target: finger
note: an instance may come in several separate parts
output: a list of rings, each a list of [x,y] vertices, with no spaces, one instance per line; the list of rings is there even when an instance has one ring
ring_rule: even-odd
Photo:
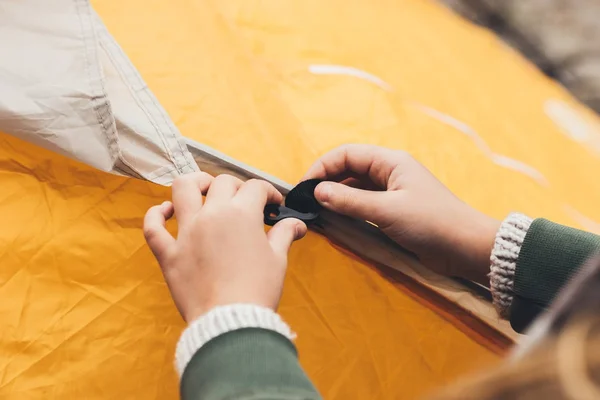
[[[160,263],[169,247],[175,243],[175,240],[167,230],[165,225],[167,220],[171,218],[173,214],[173,204],[170,202],[164,202],[163,204],[151,207],[147,212],[144,219],[143,230],[145,238],[150,248],[154,255]]]
[[[272,227],[267,234],[267,237],[273,251],[279,256],[287,260],[287,255],[290,247],[293,241],[300,239],[307,233],[307,227],[303,222],[297,219],[292,218],[288,218],[279,222]]]
[[[386,192],[371,191],[353,188],[340,183],[330,182],[323,182],[318,185],[315,190],[315,198],[326,208],[341,214],[350,216],[359,219],[371,221],[377,223],[382,213],[387,211],[383,205],[383,200],[386,195]]]
[[[340,183],[350,187],[359,189],[375,191],[380,191],[385,190],[380,187],[376,185],[368,179],[362,178],[348,178],[340,181]]]
[[[160,206],[166,221],[168,221],[174,214],[174,204],[170,201],[164,201]]]
[[[375,184],[384,188],[387,187],[387,181],[393,169],[397,166],[403,152],[396,151],[372,145],[363,145],[349,144],[337,148],[327,153],[323,156],[311,167],[303,178],[303,180],[317,178],[328,180],[341,176],[345,177],[349,176],[364,175],[369,177]]]
[[[219,202],[229,200],[234,197],[240,187],[242,186],[243,182],[239,179],[233,176],[225,174],[222,174],[215,177],[207,194],[206,199],[206,203],[210,202],[215,201]]]
[[[194,216],[202,208],[202,195],[210,188],[213,177],[206,173],[202,172],[197,172],[186,174],[179,177],[173,182],[172,189],[172,195],[176,217],[179,224],[184,224]]]
[[[236,194],[235,198],[237,199],[250,209],[255,209],[262,210],[266,204],[280,204],[283,199],[282,195],[273,185],[268,182],[263,180],[251,179],[243,184]]]

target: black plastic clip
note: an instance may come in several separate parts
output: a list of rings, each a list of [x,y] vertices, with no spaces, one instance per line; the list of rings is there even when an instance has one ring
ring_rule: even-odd
[[[319,217],[319,213],[303,213],[281,205],[275,204],[268,204],[264,209],[264,222],[266,225],[273,226],[278,222],[284,219],[289,218],[294,218],[298,219],[302,221],[308,225],[314,223]]]
[[[267,205],[264,209],[264,224],[271,226],[285,218],[296,218],[302,220],[305,224],[309,225],[314,223],[318,220],[321,207],[314,195],[315,188],[322,181],[319,179],[312,179],[301,182],[290,191],[287,196],[285,202],[285,206],[274,204]]]

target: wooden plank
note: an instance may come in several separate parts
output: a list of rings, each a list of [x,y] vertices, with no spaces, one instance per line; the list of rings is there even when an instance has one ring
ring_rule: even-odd
[[[328,211],[323,211],[321,215],[322,223],[312,229],[322,234],[336,244],[350,251],[359,257],[379,267],[389,268],[398,271],[411,280],[417,282],[432,293],[429,297],[426,291],[419,291],[419,296],[427,297],[426,301],[439,303],[439,298],[458,306],[475,316],[484,326],[478,326],[471,319],[467,326],[480,332],[485,331],[487,336],[495,334],[498,336],[489,339],[503,348],[512,343],[520,336],[513,331],[508,322],[499,318],[487,296],[477,293],[476,285],[466,285],[457,280],[442,276],[431,271],[420,264],[414,255],[392,241],[375,226],[364,221],[359,221]],[[263,179],[270,182],[285,196],[293,186],[259,170],[244,164],[224,154],[185,137],[188,148],[201,170],[214,175],[226,173],[233,175],[243,180],[254,178]],[[437,309],[444,308],[444,304],[436,304]]]

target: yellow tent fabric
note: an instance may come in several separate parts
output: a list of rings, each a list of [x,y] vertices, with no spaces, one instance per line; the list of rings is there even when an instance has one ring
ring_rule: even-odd
[[[351,141],[408,149],[467,202],[499,218],[513,209],[592,230],[598,228],[600,187],[594,173],[600,166],[597,151],[598,119],[489,33],[468,24],[433,2],[407,0],[394,2],[242,1],[168,2],[132,0],[96,0],[93,5],[184,135],[290,182],[296,182],[314,159],[334,146]],[[0,215],[4,224],[0,234],[0,336],[0,398],[177,399],[177,380],[172,365],[174,346],[183,325],[173,306],[157,266],[144,243],[140,227],[145,209],[169,197],[169,189],[146,182],[106,174],[5,135],[0,135]],[[429,308],[405,284],[384,278],[376,269],[334,248],[324,238],[311,234],[293,247],[281,313],[299,334],[298,345],[303,365],[326,399],[364,398],[375,399],[415,398],[461,374],[493,364],[499,357],[489,343],[465,326],[458,327]]]

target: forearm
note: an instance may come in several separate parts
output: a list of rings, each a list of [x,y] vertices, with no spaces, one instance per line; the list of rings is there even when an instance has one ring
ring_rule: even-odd
[[[600,250],[600,236],[550,222],[544,219],[533,220],[520,214],[512,214],[502,224],[497,234],[491,257],[490,284],[495,305],[501,315],[510,319],[513,328],[520,332],[542,311],[546,308],[569,279],[590,256]]]
[[[247,305],[230,306],[223,313],[213,310],[190,325],[183,335],[178,346],[177,358],[178,368],[182,375],[181,392],[183,400],[228,398],[234,400],[267,399],[320,399],[318,393],[298,363],[296,351],[290,340],[293,335],[285,323],[272,311]],[[510,319],[517,332],[535,317],[535,312],[544,309],[589,255],[600,249],[600,237],[540,219],[534,221],[520,214],[513,214],[506,219],[498,230],[491,255],[490,284],[495,305],[501,315]],[[248,306],[253,310],[248,314]]]
[[[177,356],[178,369],[182,375],[181,382],[181,397],[185,400],[207,400],[216,399],[249,400],[270,399],[301,400],[321,399],[318,393],[299,365],[296,350],[290,339],[293,335],[285,323],[273,311],[250,305],[235,305],[215,309],[191,324],[182,336],[178,345]]]

